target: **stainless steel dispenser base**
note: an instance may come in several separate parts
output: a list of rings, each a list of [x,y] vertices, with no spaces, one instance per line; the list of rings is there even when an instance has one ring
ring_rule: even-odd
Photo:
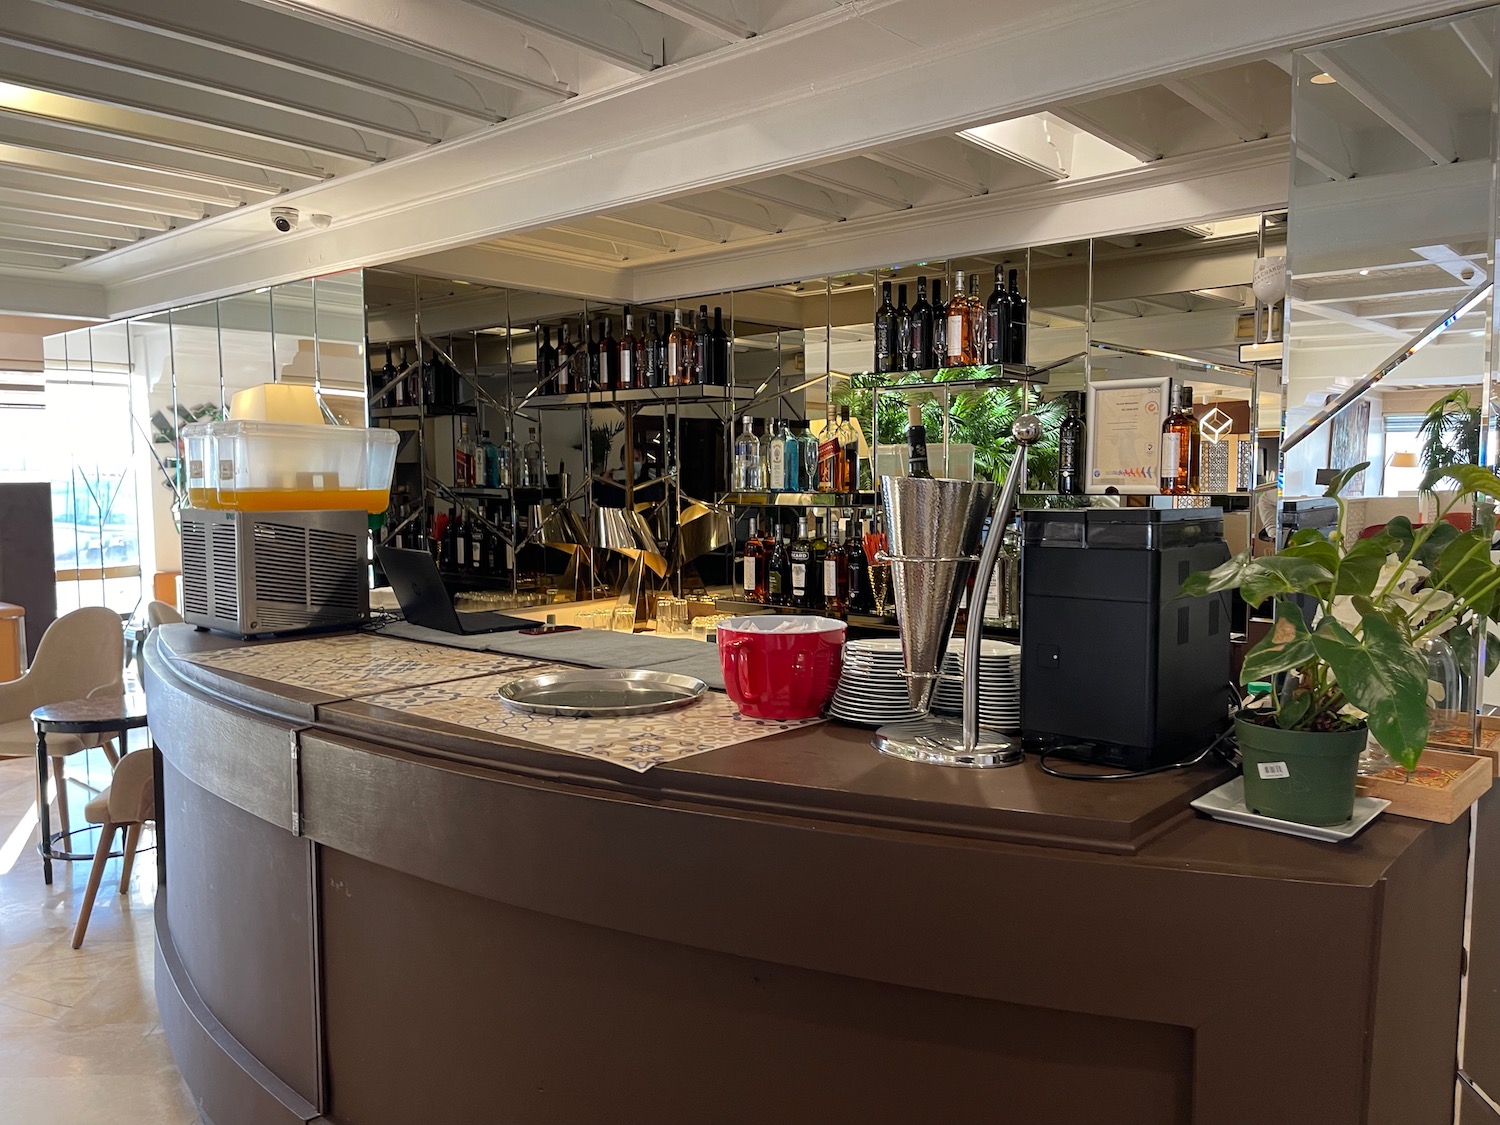
[[[871,744],[881,753],[911,761],[968,768],[991,768],[1017,765],[1023,761],[1024,753],[1020,744],[1011,742],[999,732],[981,727],[978,731],[979,736],[972,749],[966,750],[962,723],[929,715],[915,721],[881,727],[876,732]]]

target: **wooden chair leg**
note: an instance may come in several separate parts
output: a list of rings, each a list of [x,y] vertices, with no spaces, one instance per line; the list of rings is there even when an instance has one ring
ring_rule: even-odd
[[[102,744],[102,749],[104,754],[112,769],[118,765],[120,754],[116,747],[115,739],[111,739]],[[123,743],[123,734],[121,737]]]
[[[94,904],[98,888],[116,830],[119,826],[107,821],[101,827],[99,842],[93,862],[72,941],[72,949],[78,949],[82,944]]]
[[[67,852],[68,834],[70,828],[70,823],[65,774],[65,761],[63,757],[53,756],[52,761],[59,823],[64,842],[62,850]]]
[[[143,826],[143,822],[136,822],[128,825],[126,831],[126,837],[119,883],[119,894],[124,895],[128,893],[128,888],[134,860]]]

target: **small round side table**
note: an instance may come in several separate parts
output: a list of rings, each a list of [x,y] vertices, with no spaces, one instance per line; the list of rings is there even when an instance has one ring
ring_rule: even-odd
[[[47,734],[100,735],[119,735],[122,742],[128,730],[146,727],[148,723],[145,697],[138,693],[124,695],[67,701],[41,706],[30,712],[37,731],[37,767],[39,834],[38,852],[42,858],[45,883],[52,884],[52,860],[93,860],[94,854],[54,850],[54,844],[63,838],[64,833],[52,833],[47,793],[49,756],[46,747]]]

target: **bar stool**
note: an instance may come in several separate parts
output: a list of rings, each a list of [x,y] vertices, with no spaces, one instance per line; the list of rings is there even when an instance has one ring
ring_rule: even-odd
[[[124,828],[126,835],[118,888],[121,896],[127,893],[135,856],[144,822],[155,820],[155,801],[154,752],[148,748],[127,753],[115,769],[109,786],[86,806],[85,815],[88,823],[101,825],[99,840],[72,941],[72,949],[80,948],[84,938],[104,869],[117,831]]]

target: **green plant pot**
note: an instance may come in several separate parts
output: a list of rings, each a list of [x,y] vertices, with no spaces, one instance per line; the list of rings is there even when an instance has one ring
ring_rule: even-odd
[[[1359,758],[1367,743],[1367,729],[1329,732],[1283,730],[1274,726],[1265,726],[1236,717],[1235,728],[1241,756],[1245,804],[1253,812],[1278,819],[1318,826],[1332,826],[1348,822],[1352,816]]]

